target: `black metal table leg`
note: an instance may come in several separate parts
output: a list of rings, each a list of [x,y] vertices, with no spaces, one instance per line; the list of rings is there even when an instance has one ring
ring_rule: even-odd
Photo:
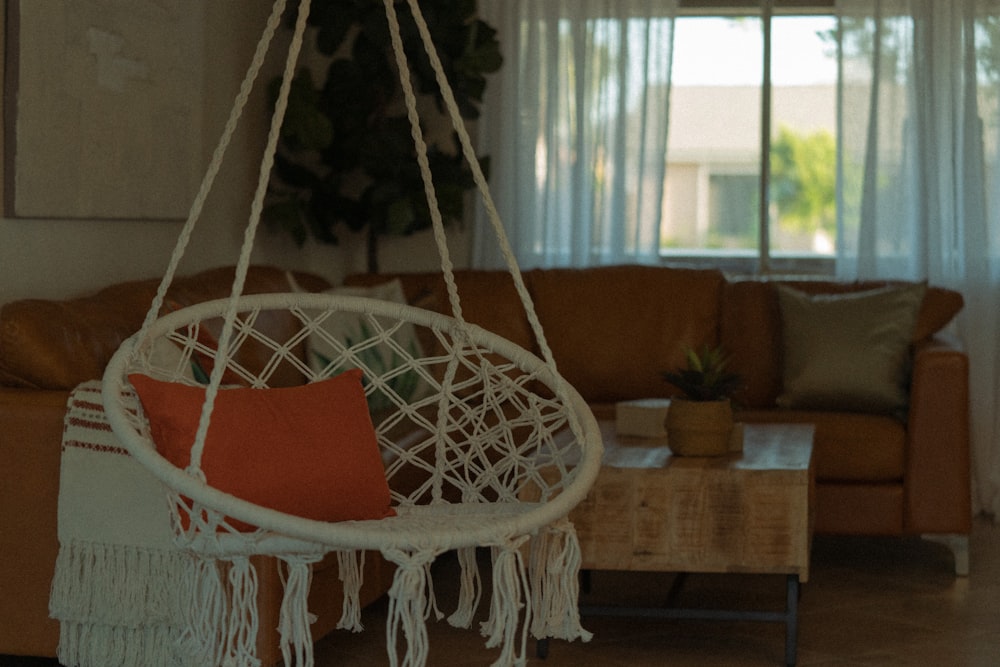
[[[787,587],[786,618],[785,622],[786,628],[786,664],[790,667],[794,667],[797,661],[798,610],[798,606],[800,591],[800,584],[798,575],[787,575]]]
[[[788,667],[793,667],[797,664],[798,611],[801,586],[798,574],[791,574],[786,576],[786,601],[784,610],[746,610],[699,608],[654,607],[580,606],[580,615],[591,616],[677,619],[699,619],[703,620],[777,622],[785,624],[785,662]],[[675,580],[668,598],[672,603],[684,579],[680,577]],[[538,657],[544,657],[548,652],[548,640],[539,640],[537,648]]]
[[[586,594],[591,592],[592,588],[592,574],[590,570],[584,570],[582,569],[579,575],[580,589],[582,593]]]

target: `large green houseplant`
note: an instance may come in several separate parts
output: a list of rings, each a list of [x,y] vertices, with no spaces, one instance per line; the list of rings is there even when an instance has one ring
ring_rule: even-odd
[[[287,231],[301,245],[310,236],[322,243],[338,244],[340,224],[355,232],[367,229],[368,271],[378,271],[377,239],[384,234],[409,234],[429,227],[431,223],[392,49],[382,0],[312,0],[310,20],[311,41],[327,69],[320,77],[304,66],[294,78],[263,217],[270,227]],[[421,0],[420,6],[464,119],[477,119],[488,75],[501,67],[502,59],[495,30],[477,17],[477,0]],[[454,130],[441,139],[441,127],[450,128],[433,71],[406,3],[396,0],[403,39],[417,94],[422,96],[421,112],[425,135],[440,137],[429,144],[429,156],[439,207],[445,222],[462,222],[467,192],[474,185],[470,169],[458,149]],[[486,171],[489,161],[481,156],[480,163]]]

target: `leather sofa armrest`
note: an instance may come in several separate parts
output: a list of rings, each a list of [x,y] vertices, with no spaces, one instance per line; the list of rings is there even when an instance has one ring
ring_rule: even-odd
[[[58,639],[58,623],[48,618],[48,596],[58,550],[57,513],[63,423],[69,392],[0,388],[0,470],[4,474],[0,486],[0,591],[0,619],[0,654],[54,656]]]
[[[904,530],[911,533],[970,533],[972,520],[970,470],[969,367],[967,355],[954,340],[939,336],[917,344],[915,351],[909,409],[905,478]]]

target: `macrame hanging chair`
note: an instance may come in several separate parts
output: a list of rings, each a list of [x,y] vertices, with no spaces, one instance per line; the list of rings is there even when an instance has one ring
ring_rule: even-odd
[[[190,617],[183,643],[192,665],[253,665],[257,618],[253,555],[272,555],[288,565],[279,631],[286,665],[312,665],[307,599],[312,563],[335,551],[345,585],[343,628],[360,629],[358,590],[364,550],[377,550],[397,566],[389,595],[387,638],[390,664],[423,665],[427,658],[426,618],[438,612],[429,578],[430,563],[443,552],[456,550],[463,570],[458,607],[448,620],[468,628],[483,592],[475,559],[476,547],[490,547],[493,560],[489,616],[481,628],[489,646],[501,649],[496,665],[523,664],[528,636],[588,640],[577,611],[579,546],[567,515],[584,498],[599,470],[602,448],[599,430],[586,402],[559,376],[416,0],[407,1],[508,265],[540,350],[539,356],[464,320],[427,159],[393,0],[383,0],[433,223],[451,315],[367,297],[295,292],[259,295],[242,294],[290,86],[307,21],[310,0],[300,5],[230,297],[163,312],[169,287],[285,9],[285,0],[276,1],[219,143],[143,325],[113,356],[103,377],[103,401],[112,430],[133,457],[165,484],[177,544],[192,555]],[[389,508],[364,517],[320,517],[263,502],[252,492],[235,491],[247,479],[228,480],[228,466],[248,459],[262,486],[281,495],[305,489],[324,498],[307,498],[309,508],[329,498],[354,508],[354,469],[331,482],[289,479],[270,468],[296,456],[279,448],[293,446],[319,457],[330,456],[325,440],[311,449],[302,428],[319,415],[333,421],[319,426],[321,433],[347,437],[343,457],[363,458],[351,438],[372,428],[378,476],[385,475]],[[345,426],[346,399],[310,393],[345,378],[364,390],[362,425]],[[169,429],[153,427],[154,417],[176,418],[188,413],[181,457],[165,453]],[[298,330],[276,338],[261,325],[276,311],[294,318]],[[354,340],[330,334],[328,325],[346,318],[360,320],[365,337]],[[322,364],[305,362],[301,351],[307,345],[322,347]],[[278,379],[290,368],[301,377],[301,387],[279,387]],[[265,363],[244,363],[241,351],[265,351]],[[198,359],[210,377],[192,378],[189,370]],[[158,391],[144,396],[137,383],[153,381]],[[255,454],[271,452],[266,464],[253,462]],[[293,470],[323,468],[307,460]]]

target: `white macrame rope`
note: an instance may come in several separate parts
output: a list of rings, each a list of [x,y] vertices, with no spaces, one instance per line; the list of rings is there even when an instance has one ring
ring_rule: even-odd
[[[231,295],[220,336],[214,364],[207,389],[200,422],[192,448],[189,469],[200,471],[201,458],[216,396],[221,384],[225,369],[229,346],[238,307],[238,298],[242,293],[251,258],[254,241],[262,213],[264,200],[290,92],[296,62],[303,43],[311,2],[304,0],[300,3],[294,32],[287,56],[281,85],[258,177],[258,184],[252,204],[250,216],[236,269]]]
[[[455,317],[460,323],[464,324],[462,312],[442,218],[438,204],[428,157],[428,148],[424,139],[417,110],[417,100],[412,86],[411,75],[400,33],[400,26],[393,0],[383,0],[388,21],[392,45],[411,129],[411,133],[415,146],[426,197],[428,201],[435,239],[437,245],[452,310]],[[411,10],[415,19],[419,18],[418,23],[423,18],[419,14],[419,8],[414,8],[411,3]]]
[[[541,639],[549,637],[572,641],[579,638],[586,643],[593,635],[581,627],[578,602],[579,596],[579,580],[578,575],[583,559],[574,526],[567,518],[539,530],[531,541],[529,572],[531,584],[532,625],[531,632],[534,637]]]
[[[556,378],[555,392],[561,397],[566,397],[565,382],[557,372],[554,357],[545,338],[541,325],[492,199],[473,147],[425,20],[416,0],[407,0],[437,80],[454,128],[459,136],[463,151],[484,201],[523,307],[544,358]],[[452,312],[459,325],[459,335],[468,337],[468,327],[464,319],[443,223],[437,199],[418,112],[416,99],[393,0],[383,0],[389,24],[391,39],[418,161],[431,216],[432,224]],[[439,407],[439,454],[443,454],[447,444],[444,438],[444,422],[449,396],[443,391]],[[575,415],[569,414],[569,426],[577,437],[582,437],[582,427]],[[456,368],[449,366],[445,387],[449,386]],[[439,497],[440,477],[435,477],[435,497]],[[490,361],[479,354],[479,363],[488,366]]]
[[[389,595],[388,617],[386,627],[387,648],[390,667],[422,667],[426,664],[429,650],[426,620],[428,613],[429,566],[437,555],[433,550],[422,550],[410,553],[399,550],[389,549],[382,552],[384,556],[397,565]],[[397,648],[401,630],[406,643],[406,650],[400,664]]]
[[[308,597],[312,581],[313,565],[321,559],[321,555],[310,554],[306,555],[282,555],[281,560],[288,568],[287,576],[283,577],[284,593],[279,614],[279,623],[280,647],[284,661],[284,667],[312,667],[314,663],[313,647],[310,626],[318,617],[308,612]]]
[[[532,300],[526,286],[489,188],[475,152],[474,146],[463,121],[451,87],[447,79],[428,27],[416,0],[407,0],[437,81],[454,129],[458,135],[463,153],[469,165],[509,271],[512,276],[543,357],[553,370],[557,367],[534,308]],[[435,231],[440,234],[439,247],[446,247],[443,225],[438,228],[438,219],[435,218]],[[457,288],[455,288],[455,301],[457,302]],[[414,114],[416,114],[414,98]],[[411,99],[407,98],[408,106]]]
[[[387,17],[391,40],[410,125],[425,193],[429,206],[435,240],[452,312],[459,325],[458,333],[463,343],[467,338],[467,325],[464,319],[445,233],[429,163],[427,146],[424,139],[417,110],[417,103],[411,80],[411,76],[400,33],[400,27],[393,0],[383,0]],[[447,439],[445,425],[450,398],[447,392],[442,392],[438,406],[437,428],[438,440],[437,456],[441,461],[450,444]],[[439,471],[435,471],[433,482],[433,497],[437,500],[441,499],[443,478]],[[445,387],[450,387],[458,367],[458,361],[456,357],[450,362],[445,375]]]
[[[338,562],[339,578],[343,586],[342,616],[336,627],[354,632],[359,632],[363,630],[361,619],[360,590],[363,583],[364,561],[366,552],[361,550],[338,550],[336,554]]]
[[[482,594],[482,583],[477,560],[475,547],[468,547],[457,550],[461,576],[459,598],[456,610],[448,619],[449,623],[454,627],[465,628],[471,627],[472,622],[479,605]]]
[[[520,548],[530,537],[522,535],[492,548],[493,562],[493,587],[489,619],[481,625],[481,632],[487,639],[486,646],[490,648],[501,647],[501,654],[491,667],[507,667],[511,665],[522,667],[525,663],[528,632],[531,624],[531,606],[524,603],[530,591],[526,570]],[[516,634],[522,609],[524,613],[519,653],[516,648]]]
[[[558,374],[555,359],[546,338],[494,202],[450,85],[417,0],[407,0],[409,7],[434,73],[453,127],[459,139],[463,154],[470,168],[510,274],[542,356],[555,375],[557,396],[566,397],[565,380]],[[447,241],[433,185],[433,180],[419,123],[416,98],[413,91],[399,30],[398,19],[392,0],[384,0],[406,104],[431,213],[435,240],[438,247],[450,302],[455,317],[464,328],[465,322],[462,316],[460,300],[448,251]],[[569,412],[569,426],[576,437],[582,437],[582,427],[576,415]]]
[[[232,559],[229,565],[229,581],[230,603],[229,616],[226,639],[227,654],[224,660],[225,667],[260,667],[260,661],[256,655],[256,641],[259,628],[259,615],[257,605],[258,580],[255,568],[246,555]]]
[[[264,62],[275,33],[281,22],[281,17],[285,9],[286,0],[276,0],[256,48],[252,60],[225,125],[223,133],[213,155],[197,194],[194,200],[152,304],[139,331],[138,340],[144,340],[148,329],[159,313],[194,229],[200,217],[205,203],[213,185],[250,94]]]

